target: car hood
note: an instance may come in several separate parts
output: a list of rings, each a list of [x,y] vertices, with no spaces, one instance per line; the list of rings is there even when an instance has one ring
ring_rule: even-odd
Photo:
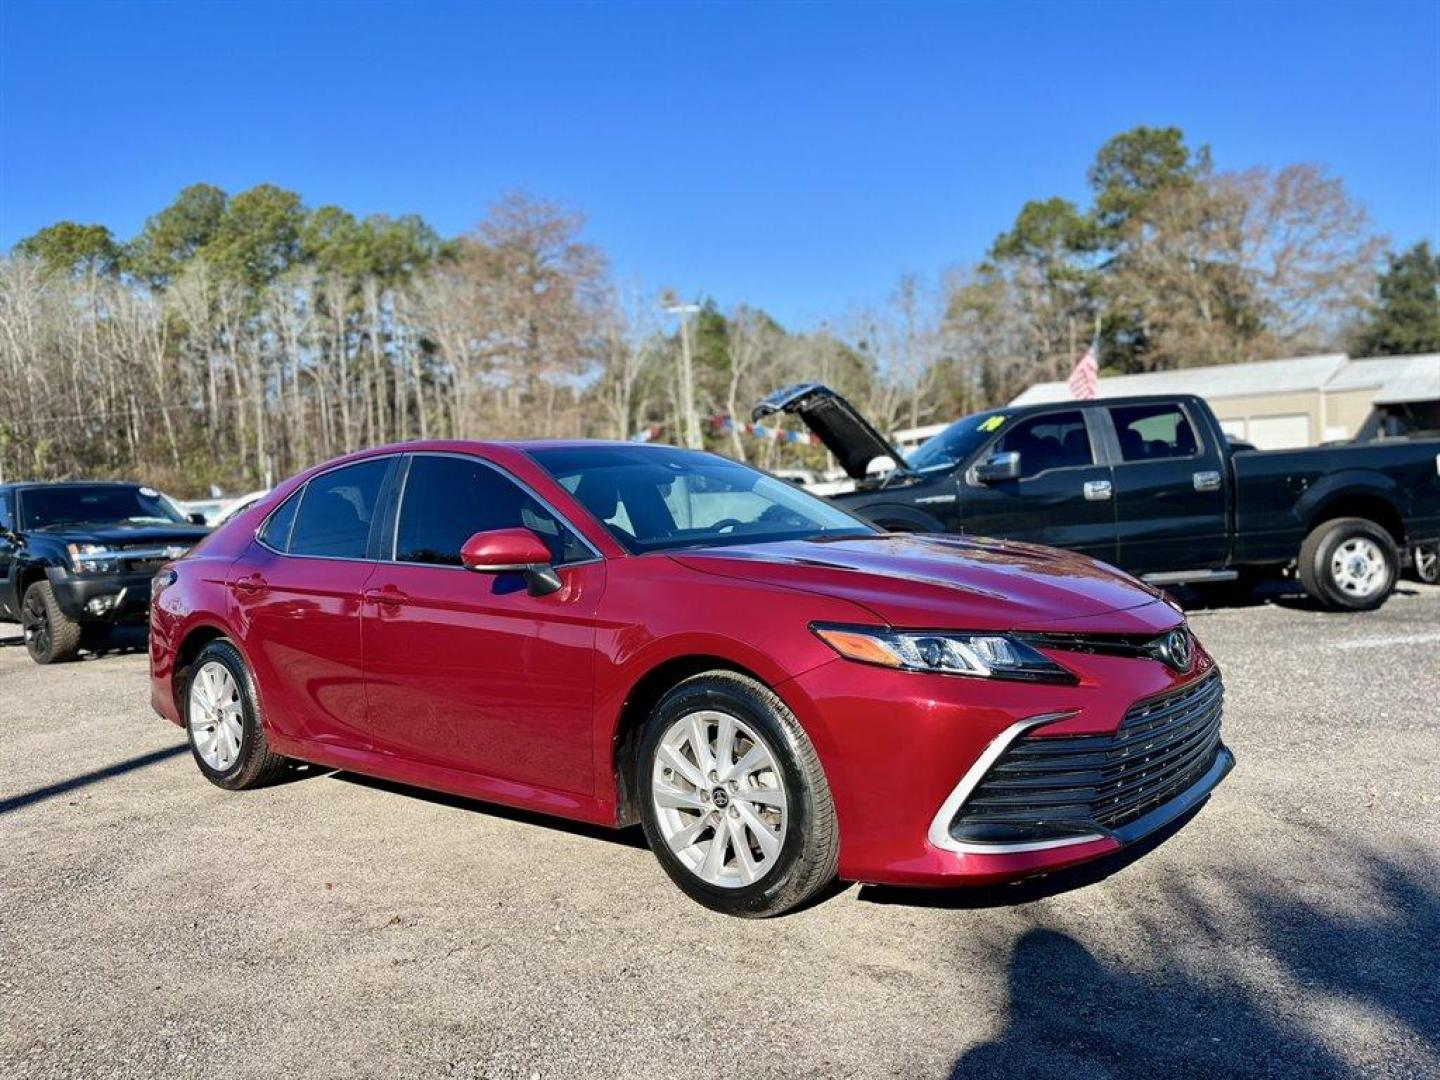
[[[142,545],[178,545],[191,546],[211,533],[208,527],[175,523],[163,525],[118,523],[98,524],[87,523],[58,525],[29,530],[30,534],[56,539],[68,543],[102,544],[131,547]]]
[[[807,382],[774,392],[755,406],[751,418],[757,421],[781,412],[797,415],[831,452],[848,475],[857,480],[866,478],[871,460],[888,456],[902,472],[906,467],[904,456],[859,413],[850,402],[823,384]]]
[[[705,548],[672,553],[671,557],[692,570],[812,592],[855,602],[892,626],[934,629],[1009,629],[1040,630],[1083,621],[1086,633],[1147,633],[1178,624],[1183,617],[1154,589],[1112,567],[1080,554],[1032,545],[986,539],[893,534],[849,539],[788,541],[746,546]]]

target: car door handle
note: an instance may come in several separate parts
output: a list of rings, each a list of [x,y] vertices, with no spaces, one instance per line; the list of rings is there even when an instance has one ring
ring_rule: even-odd
[[[257,572],[236,580],[232,587],[237,591],[247,593],[256,592],[267,587],[266,579]]]
[[[1087,500],[1096,501],[1109,500],[1112,496],[1112,483],[1108,480],[1085,481],[1084,488],[1084,496]]]
[[[363,594],[365,601],[388,607],[398,607],[404,604],[409,598],[402,592],[393,586],[386,586],[380,589],[366,589]]]
[[[1193,490],[1205,492],[1221,490],[1221,472],[1213,470],[1208,470],[1193,473]]]

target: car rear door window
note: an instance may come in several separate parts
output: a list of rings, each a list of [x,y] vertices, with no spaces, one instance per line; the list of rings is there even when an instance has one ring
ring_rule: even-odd
[[[556,565],[588,558],[592,552],[555,514],[500,471],[474,458],[418,454],[411,460],[399,514],[395,556],[396,561],[460,567],[460,549],[474,532],[521,527],[532,530],[546,542]]]
[[[366,557],[371,525],[390,462],[389,458],[378,458],[343,467],[313,478],[306,484],[290,533],[288,554],[330,558],[362,559]]]
[[[303,487],[294,493],[278,508],[270,514],[258,534],[258,538],[269,547],[282,552],[287,552],[293,525],[304,491]]]
[[[1200,451],[1193,427],[1182,408],[1174,404],[1112,406],[1110,410],[1123,460],[1128,462],[1194,457]]]
[[[1083,412],[1077,410],[1044,414],[1019,422],[997,442],[991,453],[1018,452],[1020,456],[1020,479],[1031,477],[1051,469],[1089,466],[1095,462]]]

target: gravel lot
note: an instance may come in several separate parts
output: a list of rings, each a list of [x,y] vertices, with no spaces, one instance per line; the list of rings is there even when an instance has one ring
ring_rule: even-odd
[[[1195,612],[1193,625],[1227,672],[1226,732],[1239,766],[1197,818],[1144,857],[1078,876],[982,894],[934,894],[851,887],[800,913],[760,924],[727,919],[692,904],[668,883],[635,832],[611,834],[342,775],[312,773],[268,790],[230,795],[202,781],[178,732],[149,711],[143,653],[111,655],[55,669],[33,666],[9,623],[0,627],[0,1076],[61,1076],[806,1077],[1358,1075],[1419,1076],[1440,1071],[1440,591],[1410,584],[1377,614],[1321,615],[1295,602]]]

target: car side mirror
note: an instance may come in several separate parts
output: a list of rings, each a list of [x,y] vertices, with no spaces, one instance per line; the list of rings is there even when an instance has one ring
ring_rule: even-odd
[[[545,595],[559,590],[563,583],[551,564],[551,554],[548,545],[535,533],[528,528],[517,527],[482,531],[473,534],[462,547],[460,553],[462,565],[477,572],[494,574],[519,573],[525,576],[529,593],[533,596]]]
[[[975,477],[979,482],[987,484],[998,481],[1019,479],[1021,469],[1021,461],[1019,451],[1006,451],[995,454],[988,460],[976,466]]]
[[[196,525],[203,526],[207,524],[204,514],[198,513],[189,513],[187,516],[189,523]]]

